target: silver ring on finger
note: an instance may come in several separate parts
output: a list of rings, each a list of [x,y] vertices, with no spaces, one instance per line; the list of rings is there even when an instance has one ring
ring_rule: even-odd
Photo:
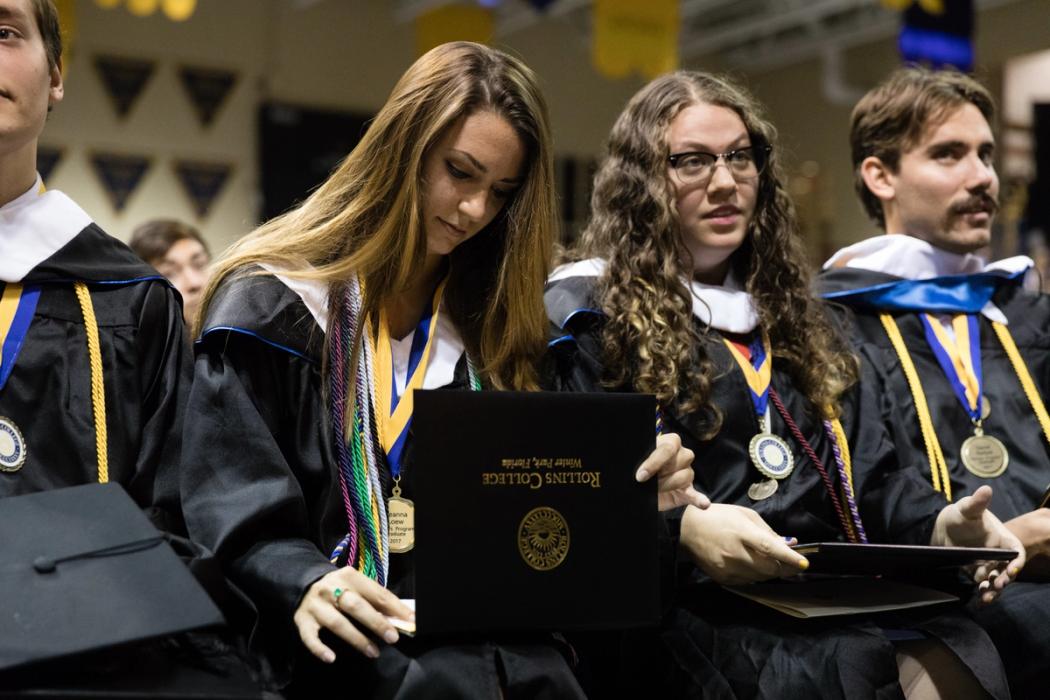
[[[338,609],[340,609],[340,597],[347,591],[339,587],[335,587],[332,591],[334,606]]]

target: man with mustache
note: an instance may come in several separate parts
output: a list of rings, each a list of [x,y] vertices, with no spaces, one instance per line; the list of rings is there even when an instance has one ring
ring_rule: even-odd
[[[851,144],[856,190],[866,211],[887,233],[841,249],[825,263],[820,282],[825,298],[850,308],[845,320],[862,361],[871,362],[882,383],[883,410],[902,460],[914,462],[948,500],[957,499],[988,483],[994,487],[991,509],[1024,542],[1030,564],[1028,575],[1050,562],[1050,509],[1040,507],[1050,478],[1050,421],[1043,400],[1050,388],[1050,297],[1025,290],[1024,279],[1033,262],[1023,255],[988,264],[977,253],[989,245],[1000,184],[994,167],[993,100],[985,87],[957,72],[908,68],[899,70],[861,99],[851,117]],[[973,611],[1000,649],[1015,698],[1042,696],[1050,646],[1050,587],[1042,583],[1021,583],[1009,590],[996,605]]]

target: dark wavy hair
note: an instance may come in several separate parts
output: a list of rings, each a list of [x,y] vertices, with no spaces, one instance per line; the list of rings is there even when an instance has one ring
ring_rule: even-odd
[[[607,384],[655,394],[661,406],[696,416],[702,433],[711,438],[721,427],[722,415],[709,398],[714,369],[702,342],[705,332],[692,321],[692,295],[685,281],[692,276],[690,257],[680,233],[668,163],[670,122],[686,107],[702,102],[732,109],[744,122],[753,147],[772,149],[758,183],[756,208],[743,244],[731,256],[731,266],[754,300],[762,327],[769,333],[776,365],[786,370],[811,403],[827,416],[838,416],[840,395],[857,380],[857,364],[810,290],[810,272],[797,231],[794,208],[784,187],[776,146],[776,131],[751,95],[725,78],[699,72],[680,71],[657,78],[637,93],[619,116],[608,139],[606,156],[596,175],[592,203],[592,217],[576,249],[568,255],[573,258],[600,257],[609,263],[597,287],[601,306],[607,317],[603,337]]]

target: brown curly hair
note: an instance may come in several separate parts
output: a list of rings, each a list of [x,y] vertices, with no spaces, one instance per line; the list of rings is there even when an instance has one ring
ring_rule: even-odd
[[[777,152],[775,127],[764,119],[756,99],[725,78],[699,72],[680,71],[657,78],[637,93],[619,116],[608,139],[606,156],[596,175],[592,203],[592,218],[571,258],[599,257],[609,262],[596,291],[607,320],[602,332],[607,384],[655,394],[661,406],[694,415],[704,435],[714,437],[723,418],[709,396],[714,370],[702,341],[706,333],[692,322],[692,295],[685,281],[692,276],[690,257],[681,238],[668,164],[670,123],[682,109],[700,102],[732,109],[742,120],[755,149],[772,148],[758,183],[756,209],[743,245],[732,254],[731,267],[753,298],[762,327],[768,332],[777,366],[786,370],[811,403],[830,416],[839,416],[839,396],[857,380],[857,364],[810,290],[811,277],[798,234],[793,206],[783,186]]]

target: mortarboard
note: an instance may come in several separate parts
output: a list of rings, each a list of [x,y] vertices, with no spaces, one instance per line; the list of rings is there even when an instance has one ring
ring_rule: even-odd
[[[0,499],[0,672],[29,664],[224,623],[221,613],[144,513],[118,484],[83,485]]]

